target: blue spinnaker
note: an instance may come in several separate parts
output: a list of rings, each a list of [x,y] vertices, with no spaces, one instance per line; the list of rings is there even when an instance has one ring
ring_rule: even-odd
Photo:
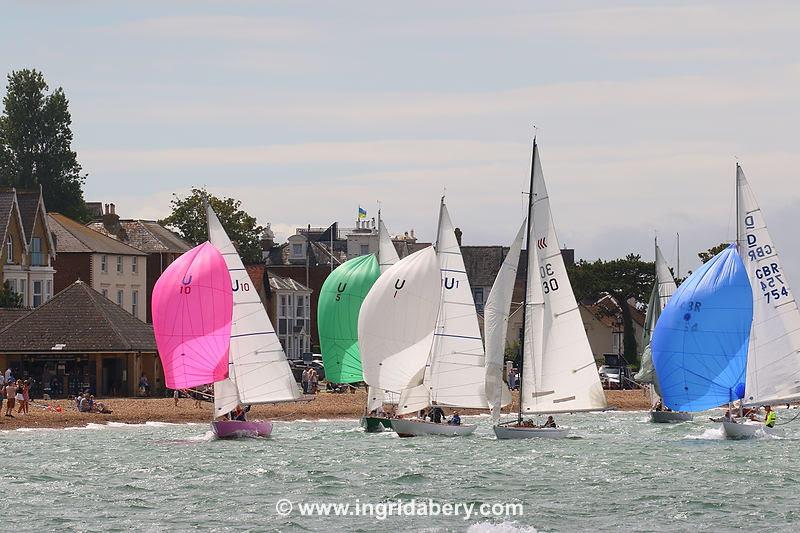
[[[660,316],[655,329],[652,342],[653,359],[665,404],[673,410],[700,411],[733,401],[743,396],[748,344],[753,314],[752,292],[747,274],[735,243],[714,257],[685,280],[674,294]]]

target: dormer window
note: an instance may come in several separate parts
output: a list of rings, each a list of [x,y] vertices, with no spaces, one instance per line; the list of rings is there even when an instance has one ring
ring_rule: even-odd
[[[41,238],[35,237],[31,241],[31,266],[45,266],[44,257],[43,252],[42,254]]]
[[[8,264],[12,264],[14,259],[13,258],[13,242],[10,236],[6,244],[7,250],[6,249],[7,255],[6,261]]]

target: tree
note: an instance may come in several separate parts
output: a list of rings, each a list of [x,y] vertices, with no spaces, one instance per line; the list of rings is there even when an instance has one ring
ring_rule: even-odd
[[[175,230],[186,240],[195,244],[202,243],[208,239],[204,199],[207,199],[228,235],[236,247],[244,263],[262,263],[260,237],[265,229],[258,225],[256,219],[244,211],[240,209],[241,201],[230,198],[219,198],[208,193],[205,189],[192,188],[189,196],[182,198],[175,194],[171,202],[172,211],[170,216],[158,222]]]
[[[0,308],[18,308],[22,307],[22,297],[11,289],[8,280],[0,286]]]
[[[701,259],[702,263],[706,263],[712,259],[716,255],[728,247],[729,243],[724,242],[715,246],[708,249],[709,250],[699,252],[697,256]]]
[[[629,363],[636,364],[638,360],[636,338],[628,299],[633,298],[639,302],[647,302],[655,279],[655,264],[651,262],[644,262],[639,255],[629,254],[625,258],[609,261],[597,260],[593,262],[582,260],[567,269],[577,300],[588,299],[596,300],[605,294],[611,295],[618,303],[622,311],[624,356]]]
[[[45,204],[48,209],[82,221],[88,220],[89,216],[83,197],[82,189],[86,176],[81,174],[82,169],[72,148],[71,116],[68,109],[68,101],[61,86],[46,96],[49,89],[41,71],[24,69],[9,73],[7,92],[3,100],[4,109],[0,119],[0,181],[2,185],[32,190],[42,187]]]

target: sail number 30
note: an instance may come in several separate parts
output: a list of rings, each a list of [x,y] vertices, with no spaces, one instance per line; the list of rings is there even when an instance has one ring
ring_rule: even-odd
[[[543,266],[540,266],[540,274],[542,281],[542,285],[544,294],[547,294],[551,292],[557,291],[559,287],[557,279],[553,276],[555,275],[551,263],[547,263]]]

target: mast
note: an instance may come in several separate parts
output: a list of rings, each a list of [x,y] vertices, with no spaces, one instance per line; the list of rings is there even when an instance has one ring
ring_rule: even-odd
[[[680,237],[679,233],[676,233],[677,243],[677,258],[676,273],[676,277],[679,281],[680,279]]]
[[[741,244],[740,241],[740,228],[739,224],[740,219],[739,206],[739,189],[738,184],[739,164],[737,161],[736,165],[735,180],[735,193],[736,215],[736,239],[737,249],[739,249]]]
[[[531,169],[529,190],[528,194],[529,198],[527,214],[526,233],[526,244],[527,256],[526,273],[524,285],[523,300],[522,334],[520,347],[521,351],[521,357],[519,373],[519,390],[518,413],[517,423],[521,424],[522,418],[523,378],[525,350],[525,335],[528,303],[527,299],[528,291],[528,286],[530,275],[530,265],[531,243],[530,239],[531,229],[531,221],[533,202],[533,185],[535,161],[537,152],[536,137],[534,136],[533,143]]]

